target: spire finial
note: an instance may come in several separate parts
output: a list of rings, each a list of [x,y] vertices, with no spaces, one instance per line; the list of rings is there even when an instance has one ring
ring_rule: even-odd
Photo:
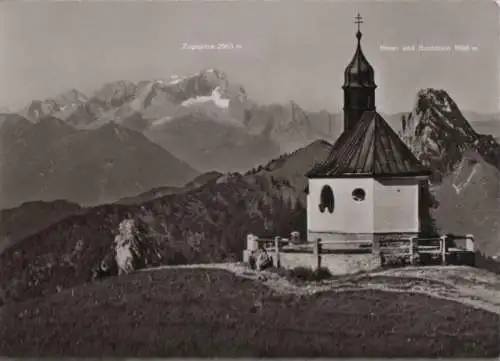
[[[357,31],[356,36],[358,39],[358,41],[361,37],[360,24],[363,23],[363,20],[359,12],[358,12],[356,16],[355,15],[355,19],[354,23],[357,24]]]

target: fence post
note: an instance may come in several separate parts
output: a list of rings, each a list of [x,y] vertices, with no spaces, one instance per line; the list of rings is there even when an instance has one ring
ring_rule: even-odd
[[[252,234],[248,234],[247,237],[247,250],[252,251],[254,251],[258,249],[257,241],[257,237]]]
[[[409,242],[410,240],[409,246],[409,250],[410,264],[413,265],[415,264],[414,249],[414,238],[412,237],[410,237]]]
[[[315,241],[313,249],[314,254],[316,257],[316,268],[319,270],[321,267],[321,239],[319,238]]]
[[[280,238],[281,237],[277,236],[274,238],[275,254],[275,267],[280,267]]]
[[[472,252],[476,251],[475,250],[474,238],[472,234],[467,234],[466,237],[466,250]]]
[[[446,263],[446,240],[447,236],[445,235],[444,235],[440,237],[440,248],[441,252],[442,264],[445,265]]]

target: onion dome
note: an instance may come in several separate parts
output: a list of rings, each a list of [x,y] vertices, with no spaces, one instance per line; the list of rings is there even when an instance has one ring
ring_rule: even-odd
[[[362,50],[360,41],[363,34],[360,32],[359,25],[362,21],[359,13],[356,18],[356,22],[358,25],[358,29],[356,36],[358,41],[356,51],[351,61],[346,68],[344,74],[345,79],[343,88],[350,87],[368,87],[377,88],[374,79],[374,69],[367,60]]]

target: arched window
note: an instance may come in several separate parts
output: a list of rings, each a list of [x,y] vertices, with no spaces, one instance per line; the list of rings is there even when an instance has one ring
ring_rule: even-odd
[[[352,195],[353,199],[356,201],[361,201],[365,200],[366,194],[366,192],[361,188],[357,188],[353,190]]]
[[[327,209],[330,213],[333,213],[335,204],[334,195],[332,190],[330,186],[326,185],[322,188],[322,189],[320,197],[320,203],[319,208],[322,213]]]

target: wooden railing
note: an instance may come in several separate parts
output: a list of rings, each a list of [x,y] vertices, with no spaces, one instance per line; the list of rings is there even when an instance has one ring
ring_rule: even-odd
[[[464,236],[455,236],[450,238],[446,236],[427,238],[418,238],[388,239],[380,240],[376,246],[381,255],[386,256],[400,258],[409,258],[410,263],[414,265],[418,256],[426,254],[431,255],[439,255],[441,259],[441,264],[446,264],[446,256],[452,252],[467,251],[474,252],[474,238],[471,234]],[[263,238],[251,237],[247,239],[247,250],[252,250],[263,249],[274,252],[279,259],[279,252],[286,251],[285,247],[289,246],[288,250],[298,249],[318,255],[323,254],[324,246],[332,245],[341,247],[347,245],[351,246],[371,245],[372,251],[374,245],[371,241],[363,240],[341,241],[327,241],[319,239],[311,242],[303,242],[295,244],[289,239],[279,237],[269,238]],[[465,249],[456,249],[450,246],[450,242],[456,240],[466,240],[466,245]],[[423,242],[432,244],[422,245]]]
[[[446,264],[447,259],[446,256],[452,253],[464,251],[474,252],[474,239],[473,235],[448,237],[444,235],[444,236],[428,238],[419,238],[419,237],[404,239],[384,240],[380,241],[380,251],[382,255],[398,256],[403,257],[409,257],[410,263],[414,264],[416,260],[417,256],[426,255],[435,255],[440,257],[442,264]],[[456,240],[465,240],[466,244],[465,248],[456,248],[452,247],[452,242]],[[423,242],[432,244],[422,245]]]

